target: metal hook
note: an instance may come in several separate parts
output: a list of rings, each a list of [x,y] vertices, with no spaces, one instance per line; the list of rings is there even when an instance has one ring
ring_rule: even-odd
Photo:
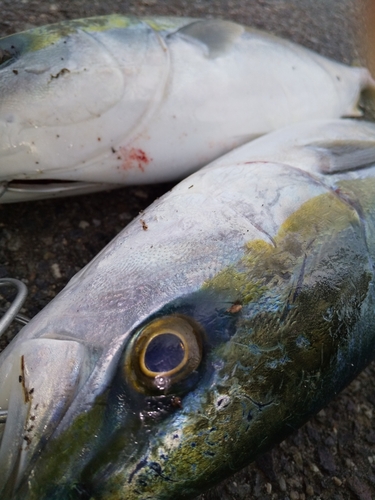
[[[27,322],[27,318],[21,315],[17,315],[22,306],[26,298],[27,294],[27,288],[25,284],[21,281],[16,279],[10,278],[4,278],[0,280],[0,286],[12,286],[17,289],[17,293],[16,297],[9,308],[8,308],[3,316],[0,320],[0,337],[14,320],[21,321],[25,320]]]

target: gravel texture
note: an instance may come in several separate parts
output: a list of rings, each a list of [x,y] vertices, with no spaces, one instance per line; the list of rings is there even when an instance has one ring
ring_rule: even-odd
[[[375,497],[375,430],[373,424],[375,417],[375,391],[374,386],[375,366],[374,362],[342,393],[333,400],[329,406],[289,438],[252,464],[217,487],[200,496],[200,500],[229,499],[307,499],[340,500],[347,499],[370,500]],[[97,194],[76,198],[0,206],[0,277],[13,277],[21,279],[28,285],[30,293],[23,312],[31,318],[47,304],[75,273],[94,257],[128,222],[155,199],[169,189],[171,185],[158,185],[126,188],[110,193]],[[141,1],[97,0],[52,1],[0,0],[0,36],[35,26],[66,19],[117,12],[138,15],[178,15],[202,17],[222,17],[271,31],[314,49],[323,54],[347,63],[358,64],[366,59],[366,52],[362,46],[366,25],[372,26],[368,14],[364,13],[365,0],[196,0],[145,0]],[[0,350],[14,333],[13,329],[1,342]],[[5,296],[0,302],[1,308],[11,296]]]

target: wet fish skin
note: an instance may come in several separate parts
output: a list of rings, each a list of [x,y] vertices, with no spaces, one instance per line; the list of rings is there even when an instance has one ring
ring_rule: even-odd
[[[0,357],[1,407],[23,396],[18,380],[20,356],[24,353],[26,384],[34,389],[30,402],[36,428],[28,434],[31,444],[24,444],[23,464],[14,484],[14,478],[1,485],[6,498],[31,500],[77,498],[83,494],[96,499],[190,498],[247,463],[305,421],[345,385],[373,358],[375,338],[373,332],[375,232],[374,125],[347,121],[301,124],[258,140],[231,153],[183,181],[135,220],[59,294],[19,335]],[[124,367],[129,352],[147,324],[174,314],[189,318],[202,327],[203,357],[193,381],[165,395],[139,388],[133,376]],[[43,408],[48,381],[32,372],[37,367],[32,348],[47,344],[53,355],[53,372],[60,373],[66,351],[77,350],[82,366],[74,394],[63,409],[54,409],[53,420]],[[5,471],[11,452],[0,447],[0,468]],[[276,161],[278,142],[282,147],[282,164]],[[49,430],[45,443],[38,419]],[[327,173],[328,159],[333,157],[333,173]],[[13,393],[4,398],[9,382]]]
[[[10,186],[0,201],[8,202],[93,191],[123,184],[138,184],[182,178],[238,145],[258,136],[296,121],[359,115],[357,105],[361,89],[375,85],[366,69],[347,67],[285,40],[228,21],[175,18],[132,18],[115,15],[66,22],[35,29],[0,39],[0,182],[49,179],[66,181],[64,185],[20,184]],[[67,181],[86,183],[71,186]]]

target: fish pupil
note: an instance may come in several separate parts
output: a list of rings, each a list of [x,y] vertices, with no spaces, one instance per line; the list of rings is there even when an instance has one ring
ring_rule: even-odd
[[[147,369],[153,372],[167,372],[172,370],[178,366],[183,361],[185,353],[184,345],[179,337],[171,333],[164,333],[153,338],[147,347],[144,360]]]

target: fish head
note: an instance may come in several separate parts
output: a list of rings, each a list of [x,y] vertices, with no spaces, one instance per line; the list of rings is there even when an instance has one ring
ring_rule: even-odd
[[[0,392],[8,416],[0,450],[3,498],[37,500],[98,498],[109,500],[190,498],[246,464],[303,423],[363,366],[365,356],[370,356],[370,344],[372,271],[358,213],[349,202],[299,170],[281,165],[264,163],[251,165],[251,183],[243,183],[250,167],[205,169],[181,183],[142,214],[68,284],[58,297],[27,325],[0,358],[1,381]]]
[[[165,57],[160,47],[149,34],[151,27],[125,17],[113,15],[59,23],[29,30],[0,39],[0,153],[2,160],[1,180],[40,178],[51,178],[51,172],[63,172],[75,167],[84,168],[91,160],[111,151],[134,127],[149,105],[148,97],[152,96],[158,84]],[[161,64],[147,80],[142,73],[144,68],[139,62],[147,54],[157,64],[161,58]],[[142,95],[137,95],[136,88],[142,88]],[[123,45],[131,47],[124,52]],[[130,104],[127,98],[133,96]]]
[[[122,75],[107,52],[99,48],[94,38],[84,32],[79,26],[70,27],[64,23],[50,27],[38,28],[4,38],[0,40],[0,152],[2,159],[2,178],[11,180],[18,177],[25,178],[41,175],[43,170],[75,165],[74,152],[78,147],[74,139],[86,122],[100,115],[118,101],[122,91]],[[94,86],[89,84],[92,78],[98,83]],[[86,142],[80,145],[88,153]],[[64,134],[65,126],[71,129],[68,134]],[[105,83],[107,76],[111,83]]]

